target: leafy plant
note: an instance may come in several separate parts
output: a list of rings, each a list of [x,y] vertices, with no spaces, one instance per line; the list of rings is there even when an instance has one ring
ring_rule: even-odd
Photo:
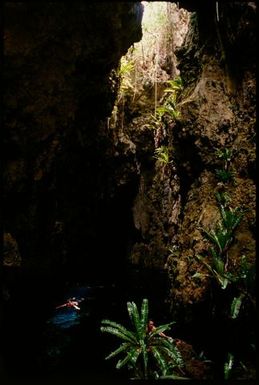
[[[232,150],[227,148],[223,148],[225,149],[218,149],[216,152],[216,156],[221,159],[225,161],[226,162],[230,162],[232,158],[233,154]]]
[[[231,312],[231,317],[232,319],[236,319],[238,317],[242,303],[243,297],[244,299],[244,295],[242,292],[238,297],[234,297],[231,304],[231,309],[230,314]]]
[[[234,173],[231,171],[223,169],[216,169],[215,172],[216,172],[216,176],[220,182],[226,183],[233,180],[234,176]]]
[[[212,253],[216,253],[218,255],[223,256],[227,249],[230,245],[233,240],[233,235],[234,231],[241,221],[244,215],[244,211],[240,208],[230,209],[232,208],[227,209],[222,205],[220,205],[221,220],[215,230],[208,231],[204,229],[202,229],[207,239],[213,244]]]
[[[216,191],[215,196],[217,200],[218,204],[224,207],[228,206],[231,201],[231,198],[230,197],[226,192],[222,191],[221,192],[217,192]]]
[[[233,366],[234,361],[234,357],[232,353],[228,353],[227,360],[224,365],[224,379],[227,380],[229,379]]]
[[[105,358],[110,359],[120,354],[124,354],[124,358],[119,360],[116,365],[116,368],[119,369],[126,365],[129,369],[133,369],[136,378],[141,378],[145,379],[158,376],[156,371],[152,366],[154,363],[160,375],[166,376],[170,371],[183,367],[183,361],[180,353],[173,341],[160,334],[169,329],[174,322],[159,326],[150,332],[148,329],[148,300],[143,298],[140,314],[134,302],[127,302],[128,313],[134,330],[129,330],[120,324],[109,320],[102,320],[101,331],[112,334],[123,340],[122,344]]]
[[[170,80],[166,82],[169,86],[169,88],[165,89],[164,92],[174,93],[182,91],[183,87],[183,82],[180,76],[177,76],[174,80]]]
[[[241,221],[244,215],[244,211],[239,208],[231,209],[233,208],[226,208],[226,195],[224,198],[225,200],[223,205],[222,201],[223,197],[222,195],[217,195],[218,201],[221,201],[220,206],[221,221],[218,224],[216,228],[209,231],[205,229],[201,229],[206,237],[212,245],[208,250],[210,255],[212,259],[210,264],[204,260],[204,258],[200,255],[196,256],[206,267],[209,271],[216,279],[224,290],[233,278],[232,274],[227,271],[227,252],[234,238],[234,232],[237,227]]]
[[[233,152],[232,150],[227,148],[222,148],[224,149],[218,149],[216,152],[216,156],[223,161],[223,165],[222,169],[217,169],[215,170],[216,174],[216,176],[221,182],[226,183],[233,180],[234,176],[234,172],[229,169],[230,163],[231,160],[233,156]]]
[[[170,159],[169,148],[166,146],[162,146],[155,149],[155,156],[154,156],[158,161],[162,163],[167,164],[171,163]]]
[[[118,71],[118,75],[121,76],[129,75],[134,68],[134,64],[133,61],[128,61],[125,56],[123,58],[122,56],[120,63],[120,67]]]
[[[166,114],[167,114],[175,119],[179,118],[180,114],[180,113],[176,108],[175,104],[171,102],[169,104],[169,102],[166,104],[158,107],[156,111],[158,118],[160,119]]]
[[[170,80],[165,83],[167,83],[169,87],[164,90],[164,93],[168,95],[164,103],[156,109],[156,114],[159,120],[166,114],[175,119],[177,119],[180,117],[180,113],[178,109],[177,108],[177,99],[179,94],[183,87],[182,79],[178,75],[174,80]]]

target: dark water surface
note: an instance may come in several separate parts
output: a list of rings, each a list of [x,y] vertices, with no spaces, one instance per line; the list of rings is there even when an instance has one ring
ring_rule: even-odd
[[[85,376],[92,378],[104,377],[108,380],[112,378],[123,379],[128,377],[127,371],[119,371],[115,369],[115,360],[104,361],[105,356],[117,347],[120,341],[115,337],[100,332],[100,323],[102,319],[109,318],[130,327],[126,305],[127,301],[135,301],[139,307],[143,298],[148,298],[150,306],[150,317],[160,324],[168,321],[167,306],[165,302],[167,291],[167,279],[164,272],[143,271],[131,269],[123,279],[91,281],[56,281],[30,278],[18,283],[9,300],[5,304],[4,331],[4,362],[7,375],[18,379],[43,378],[63,377],[68,378],[81,378]],[[81,300],[79,312],[72,308],[55,309],[58,305],[62,304],[72,297]]]
[[[157,325],[173,321],[166,299],[168,295],[168,278],[164,271],[157,271],[129,268],[118,276],[89,277],[85,279],[74,276],[69,279],[62,277],[47,280],[46,277],[19,277],[10,294],[10,298],[4,302],[4,314],[2,346],[4,353],[4,366],[6,377],[17,380],[16,384],[37,385],[41,380],[47,384],[69,383],[73,384],[118,383],[122,384],[129,376],[127,370],[115,370],[116,358],[105,361],[105,356],[118,347],[120,340],[114,336],[100,332],[100,320],[108,318],[131,328],[126,307],[127,301],[135,301],[139,308],[143,298],[149,298],[149,318],[154,320]],[[235,351],[237,357],[248,358],[250,353],[245,351],[247,338],[250,322],[247,326],[242,319],[234,324],[229,321],[229,325],[221,320],[211,321],[206,307],[202,304],[196,310],[196,321],[183,325],[179,318],[169,333],[172,337],[182,339],[193,345],[197,353],[204,352],[206,357],[214,362],[215,379],[222,379],[224,360],[228,351]],[[64,308],[55,309],[59,305],[74,297],[80,301],[80,310]],[[1,380],[0,385],[10,384]],[[182,319],[187,317],[183,312]]]

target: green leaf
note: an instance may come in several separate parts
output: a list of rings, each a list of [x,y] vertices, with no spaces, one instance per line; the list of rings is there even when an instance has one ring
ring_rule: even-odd
[[[179,367],[182,367],[184,364],[182,356],[179,350],[175,344],[174,342],[170,342],[169,340],[164,338],[164,339],[160,344],[159,349],[161,349],[168,357],[172,359],[175,364]]]
[[[228,353],[227,362],[225,362],[224,367],[224,379],[227,380],[229,379],[233,366],[234,361],[234,357],[232,353]]]
[[[134,337],[134,339],[130,336],[129,336],[115,328],[108,326],[104,326],[99,329],[103,332],[106,332],[114,335],[126,341],[130,342],[134,344],[136,343],[136,339]]]
[[[137,339],[134,333],[125,328],[124,326],[120,324],[110,320],[104,319],[106,320],[102,320],[101,323],[104,326],[110,326],[116,329],[121,333],[122,333],[126,336],[132,339],[132,341],[136,342],[137,344]]]
[[[176,323],[174,322],[172,322],[167,324],[161,325],[159,326],[154,329],[149,335],[149,339],[151,339],[156,335],[160,335],[158,334],[162,333],[167,330],[170,329],[170,326]]]
[[[197,279],[202,278],[207,276],[207,275],[203,273],[197,272],[191,276],[193,277],[191,278],[199,278]]]
[[[203,228],[201,228],[201,229],[205,236],[208,240],[215,244],[217,244],[217,241],[215,240],[214,233],[216,232],[210,232]]]
[[[132,347],[129,351],[126,356],[123,360],[119,360],[117,363],[116,368],[119,369],[123,367],[126,363],[130,363],[134,368],[137,360],[141,352],[140,348]]]
[[[225,266],[223,261],[219,258],[214,258],[213,261],[213,266],[216,271],[219,275],[223,275],[225,271]]]
[[[158,378],[163,380],[164,379],[168,380],[166,379],[184,380],[188,380],[192,379],[187,377],[183,377],[173,374],[171,374],[169,375],[161,376]]]
[[[147,299],[143,299],[141,310],[141,316],[140,329],[141,339],[142,337],[143,339],[147,332],[148,314],[148,301]]]
[[[144,370],[144,377],[146,380],[147,376],[148,360],[148,358],[147,348],[142,341],[142,354],[143,358]]]
[[[140,321],[138,312],[136,304],[133,302],[128,302],[127,305],[128,313],[132,323],[138,333],[138,331]]]
[[[130,344],[128,343],[123,343],[119,348],[109,354],[105,359],[107,360],[126,350],[129,348]]]
[[[158,364],[159,367],[162,372],[163,375],[167,375],[168,365],[166,361],[159,351],[159,349],[154,346],[152,346],[151,351]]]
[[[244,296],[242,293],[239,297],[234,297],[234,298],[231,304],[231,317],[232,319],[236,319],[238,317]]]

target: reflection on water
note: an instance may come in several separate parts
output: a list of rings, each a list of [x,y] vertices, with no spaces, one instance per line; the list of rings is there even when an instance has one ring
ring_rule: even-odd
[[[66,308],[64,309],[56,310],[56,313],[48,322],[60,328],[65,329],[69,328],[72,326],[78,325],[80,322],[80,314],[77,310],[73,309]]]

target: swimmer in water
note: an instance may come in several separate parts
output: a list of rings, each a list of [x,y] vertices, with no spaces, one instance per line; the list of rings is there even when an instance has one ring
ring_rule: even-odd
[[[76,300],[76,299],[74,296],[73,298],[69,298],[66,303],[63,304],[56,307],[56,309],[62,308],[65,307],[69,308],[73,308],[77,310],[80,310],[80,307],[78,306],[81,301],[83,301],[84,298],[83,298],[80,300]]]

